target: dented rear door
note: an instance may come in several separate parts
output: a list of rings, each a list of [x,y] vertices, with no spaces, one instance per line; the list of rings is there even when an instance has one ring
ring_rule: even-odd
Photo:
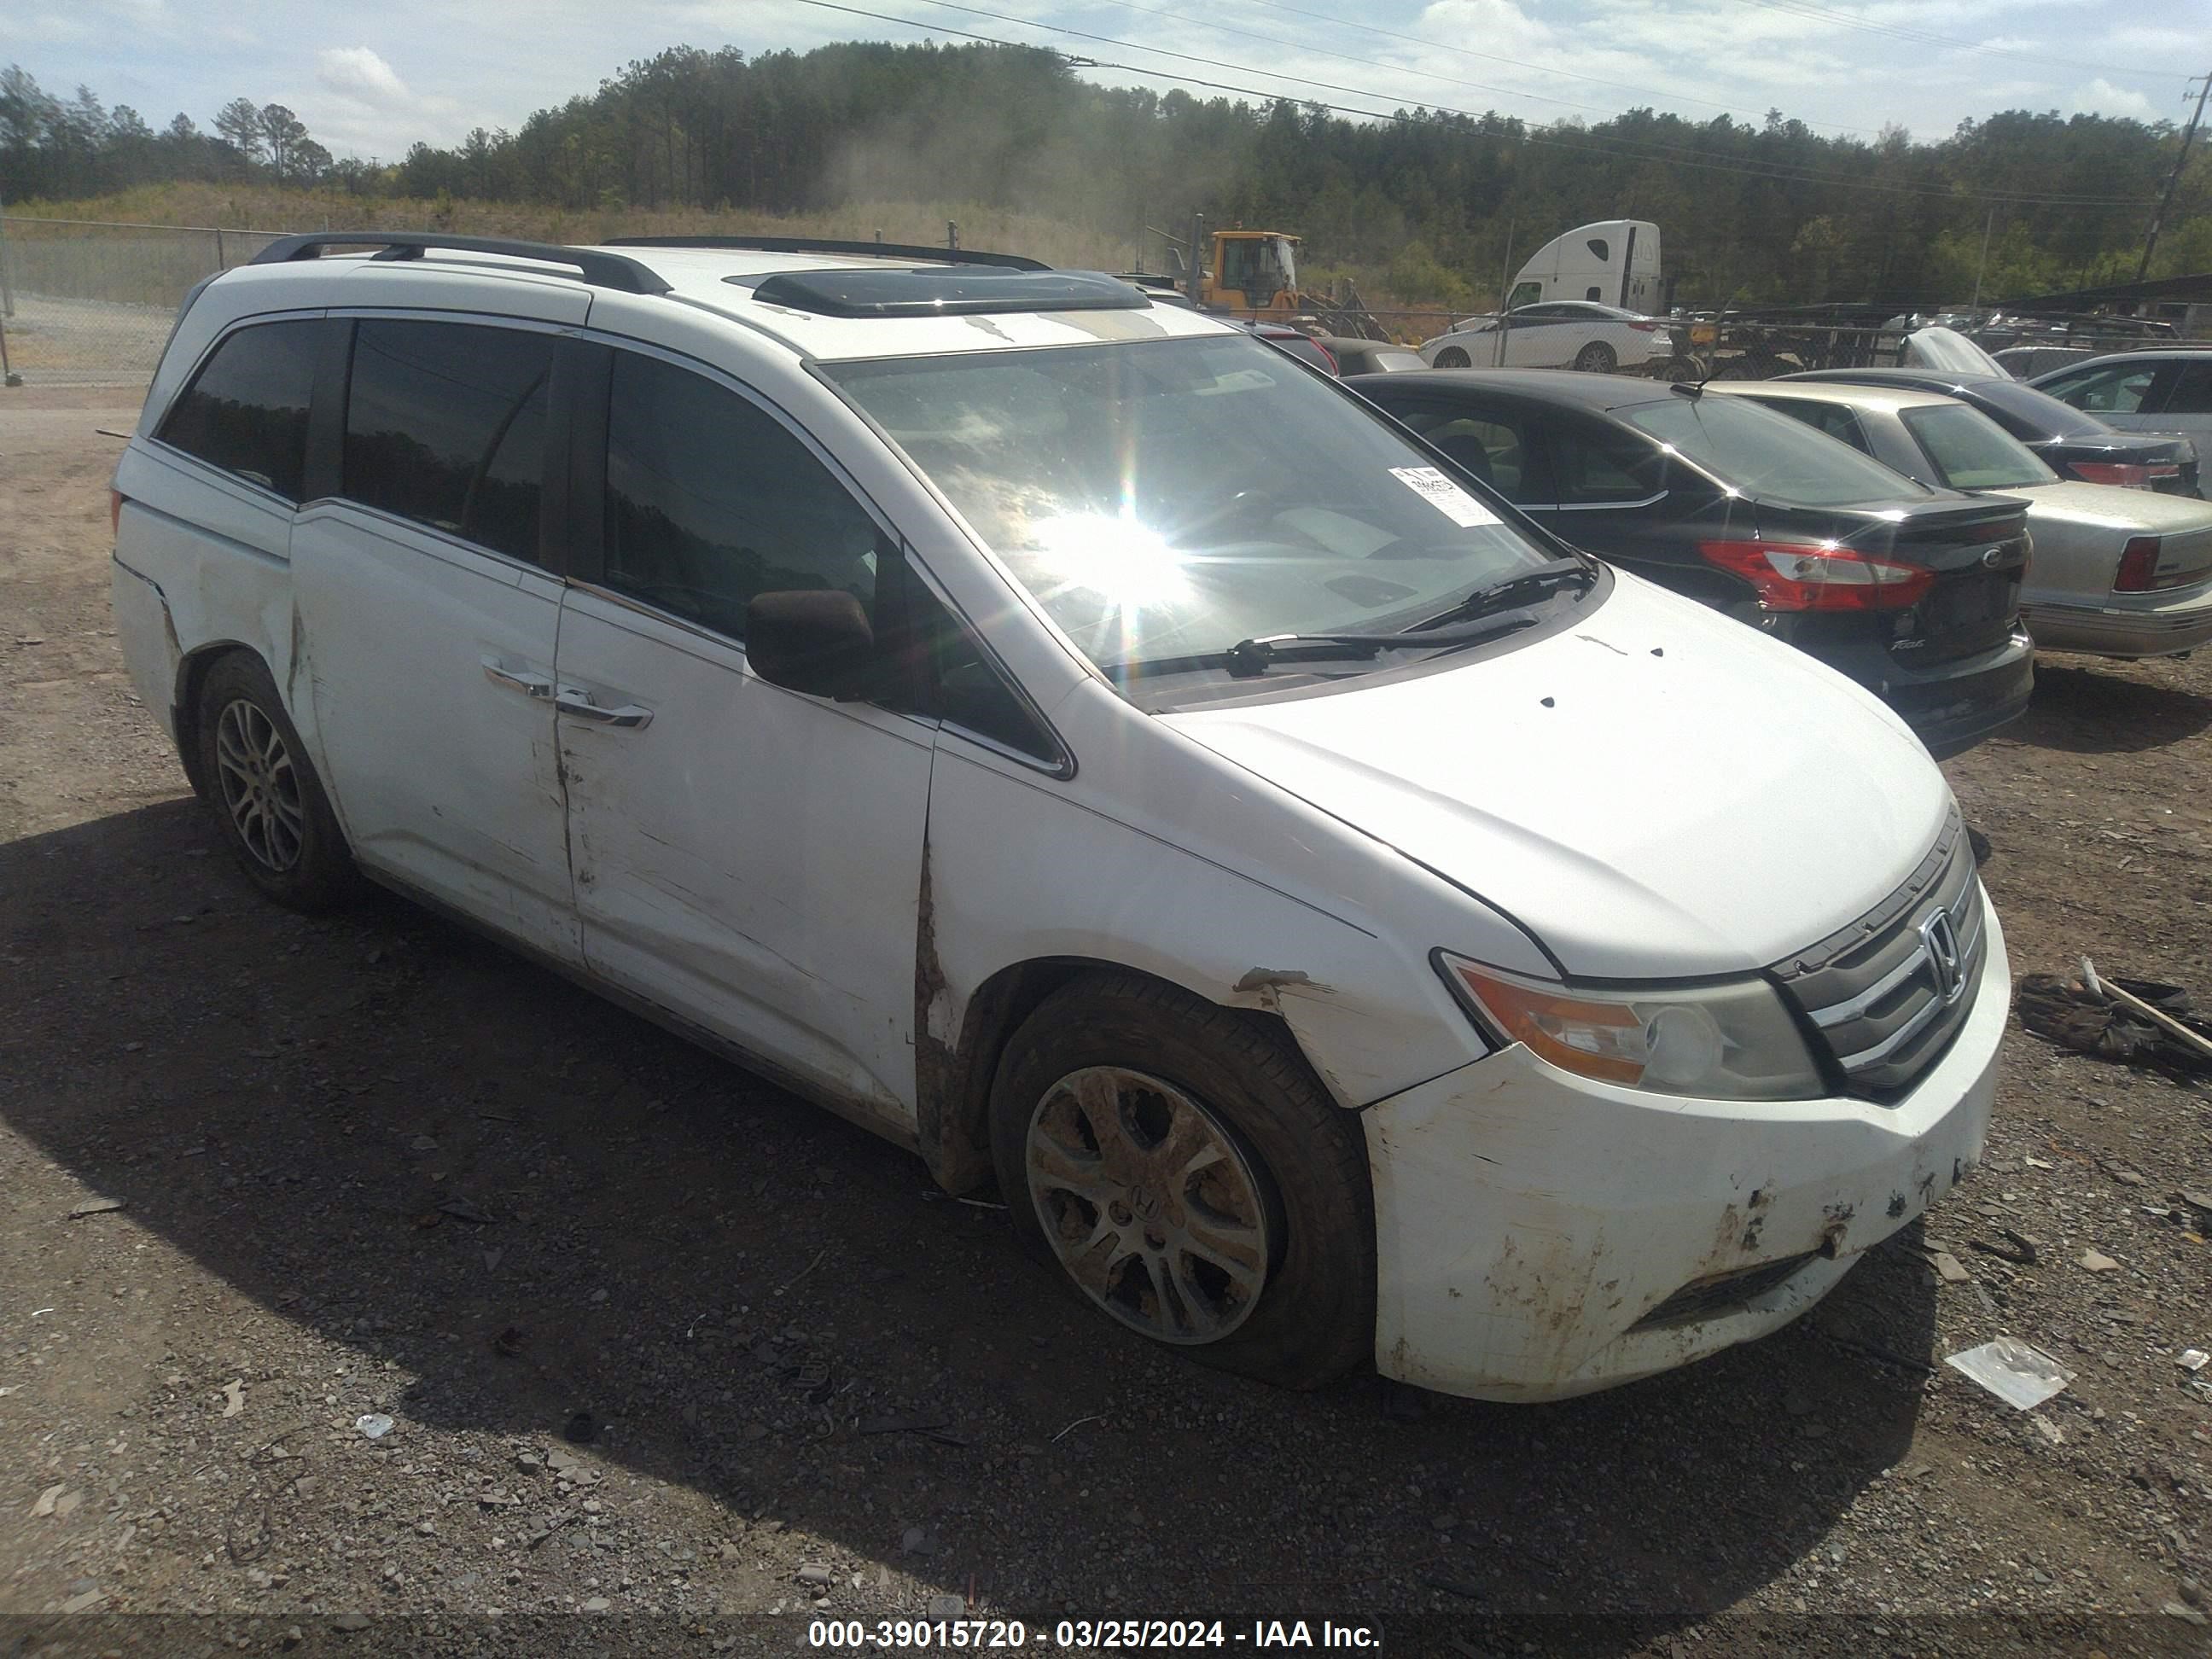
[[[580,961],[550,696],[562,583],[544,556],[546,451],[557,326],[422,313],[354,318],[346,398],[327,414],[339,489],[301,505],[289,540],[298,687],[311,704],[322,770],[355,854],[365,864],[566,963]]]

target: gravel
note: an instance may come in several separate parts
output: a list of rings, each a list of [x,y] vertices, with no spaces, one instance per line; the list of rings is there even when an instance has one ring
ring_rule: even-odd
[[[1761,1629],[1817,1646],[1816,1615],[1858,1615],[1851,1652],[1925,1650],[1903,1621],[1934,1613],[2030,1615],[2118,1653],[2203,1650],[2202,1587],[2212,1576],[2212,1386],[2177,1356],[2212,1346],[2212,1102],[2172,1083],[2012,1036],[1984,1170],[1785,1332],[1677,1374],[1549,1408],[1449,1401],[1361,1378],[1291,1396],[1202,1370],[1091,1316],[1014,1250],[1000,1212],[942,1200],[909,1157],[417,910],[384,898],[316,921],[270,908],[234,875],[119,665],[106,609],[108,440],[131,410],[17,392],[0,409],[0,1614],[198,1614],[206,1638],[355,1652],[404,1612],[412,1651],[468,1651],[538,1614],[525,1650],[552,1650],[568,1629],[685,1631],[684,1648],[799,1644],[806,1618],[1115,1615],[1347,1619],[1517,1653],[1488,1621],[1571,1611],[1634,1616],[1652,1652],[1758,1652]],[[1992,854],[1985,870],[2020,972],[2062,970],[2086,951],[2106,970],[2212,990],[2212,657],[2135,666],[2052,659],[2026,720],[1945,768]],[[2055,1399],[2019,1413],[1940,1360],[2004,1334],[2042,1346],[2076,1375]],[[2003,1626],[1944,1625],[1946,1652],[2012,1651]],[[862,1433],[883,1419],[942,1427]]]

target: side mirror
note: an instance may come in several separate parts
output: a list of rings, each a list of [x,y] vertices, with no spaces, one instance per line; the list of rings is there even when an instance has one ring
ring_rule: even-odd
[[[756,594],[748,606],[744,645],[750,668],[766,682],[805,695],[844,701],[863,698],[872,691],[877,666],[872,629],[860,600],[843,590],[795,590]]]

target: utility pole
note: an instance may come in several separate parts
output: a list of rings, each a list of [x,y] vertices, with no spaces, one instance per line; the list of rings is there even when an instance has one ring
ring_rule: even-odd
[[[1994,222],[1995,207],[1993,204],[1990,208],[1985,221],[1984,234],[1982,240],[1980,256],[1970,309],[1978,309],[1985,272],[1988,251]]]
[[[1502,267],[1493,345],[1493,366],[1502,366],[1504,358],[1508,289],[1513,274],[1512,254],[1517,224],[1517,215],[1509,218],[1509,226]],[[1450,319],[1446,318],[1447,328],[1451,325]]]
[[[2183,136],[2179,153],[2166,183],[2160,200],[2151,221],[2136,278],[2138,283],[2145,280],[2165,216],[2173,198],[2192,143],[2203,118],[2208,93],[2212,93],[2212,72],[2201,78],[2202,82],[2194,111]]]

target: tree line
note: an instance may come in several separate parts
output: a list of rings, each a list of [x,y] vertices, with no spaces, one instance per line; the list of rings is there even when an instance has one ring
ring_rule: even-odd
[[[365,161],[336,160],[289,106],[237,97],[216,112],[206,131],[182,111],[157,131],[129,104],[107,108],[90,88],[81,84],[70,100],[49,93],[18,64],[0,70],[0,200],[80,199],[143,185],[176,181],[222,182],[256,179],[310,186],[349,177],[371,191],[384,186],[388,171]]]
[[[167,178],[275,178],[375,196],[525,203],[587,213],[634,206],[796,213],[877,202],[973,203],[1039,213],[1085,226],[1158,270],[1191,216],[1302,234],[1309,270],[1324,279],[1341,271],[1405,298],[1460,307],[1493,296],[1520,258],[1559,231],[1599,217],[1655,220],[1683,304],[1853,301],[1911,307],[2029,294],[2132,277],[2150,209],[2179,144],[2171,123],[2013,109],[1925,143],[1895,127],[1873,138],[1823,135],[1775,110],[1756,122],[1635,110],[1600,121],[1534,124],[1498,114],[1419,108],[1363,120],[1322,106],[1095,86],[1067,56],[1041,48],[848,42],[797,54],[676,47],[627,65],[591,93],[534,112],[513,131],[477,129],[451,148],[416,143],[393,163],[332,160],[288,109],[234,100],[204,134],[183,114],[157,135],[125,106],[106,112],[88,88],[58,100],[15,67],[0,74],[0,192],[60,198]],[[2212,270],[2212,165],[2200,159],[2183,181],[2154,273]]]

